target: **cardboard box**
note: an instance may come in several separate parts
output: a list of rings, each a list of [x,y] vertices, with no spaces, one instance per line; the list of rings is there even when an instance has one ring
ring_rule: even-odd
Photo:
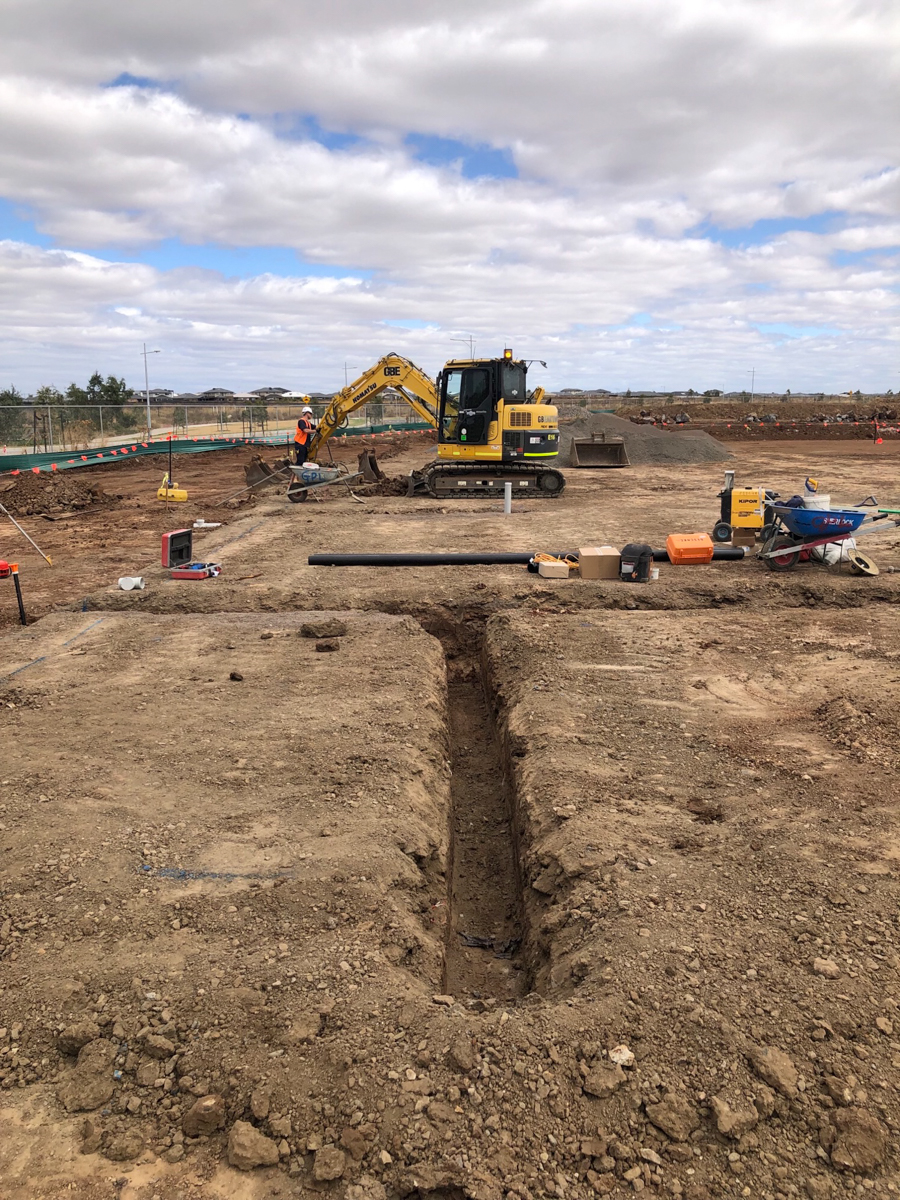
[[[756,542],[756,538],[755,531],[751,529],[734,529],[732,536],[732,545],[740,547],[747,547],[754,546]]]
[[[580,573],[582,578],[594,580],[607,579],[618,579],[620,564],[620,551],[612,546],[580,548],[578,552]]]
[[[568,578],[570,570],[567,564],[563,562],[540,562],[538,565],[538,572],[541,577],[548,578]]]

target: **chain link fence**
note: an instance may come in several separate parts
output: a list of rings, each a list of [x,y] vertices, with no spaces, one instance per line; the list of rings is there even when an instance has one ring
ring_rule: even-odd
[[[148,434],[146,407],[138,403],[123,405],[0,405],[0,451],[80,451],[127,442]],[[152,403],[150,407],[151,437],[261,436],[291,441],[304,405],[300,403],[206,404]],[[392,424],[405,425],[416,416],[403,401],[372,402],[357,410],[349,420],[349,427]],[[328,402],[311,403],[314,422],[319,422]]]

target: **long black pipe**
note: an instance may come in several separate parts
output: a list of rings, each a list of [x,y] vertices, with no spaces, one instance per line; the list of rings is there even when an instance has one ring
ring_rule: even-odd
[[[315,554],[308,557],[308,564],[315,566],[422,566],[445,565],[492,565],[515,564],[526,565],[535,557],[535,551],[520,552],[442,553],[342,554]],[[556,552],[556,558],[568,553],[577,556],[576,551]]]
[[[378,554],[354,553],[329,553],[313,554],[308,557],[308,564],[312,566],[361,566],[396,567],[454,565],[526,565],[535,557],[536,551],[519,552],[443,553],[400,553]],[[740,547],[717,547],[713,551],[713,561],[735,560],[744,558],[745,550]],[[654,550],[654,561],[669,561],[666,550]],[[567,554],[577,558],[577,551],[553,552],[555,557],[563,557]]]
[[[736,561],[744,558],[747,550],[743,547],[723,546],[715,546],[713,550],[712,561]],[[665,549],[653,550],[653,559],[657,562],[670,562],[668,553]]]

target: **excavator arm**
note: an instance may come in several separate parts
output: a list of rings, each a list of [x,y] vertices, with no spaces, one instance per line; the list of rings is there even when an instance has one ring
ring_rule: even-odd
[[[374,400],[388,388],[395,389],[420,417],[434,428],[438,425],[438,399],[433,381],[411,361],[395,354],[388,354],[348,386],[334,396],[311,437],[308,450],[308,459],[315,461],[322,446],[337,430],[345,426],[350,415],[364,404]]]

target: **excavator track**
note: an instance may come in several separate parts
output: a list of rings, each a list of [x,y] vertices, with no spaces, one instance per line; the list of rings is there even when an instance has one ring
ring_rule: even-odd
[[[456,462],[437,460],[410,474],[408,495],[426,494],[439,499],[474,496],[502,495],[506,481],[512,483],[514,496],[526,494],[533,497],[554,498],[560,495],[565,486],[565,476],[557,468],[525,462],[495,463],[479,462]]]

